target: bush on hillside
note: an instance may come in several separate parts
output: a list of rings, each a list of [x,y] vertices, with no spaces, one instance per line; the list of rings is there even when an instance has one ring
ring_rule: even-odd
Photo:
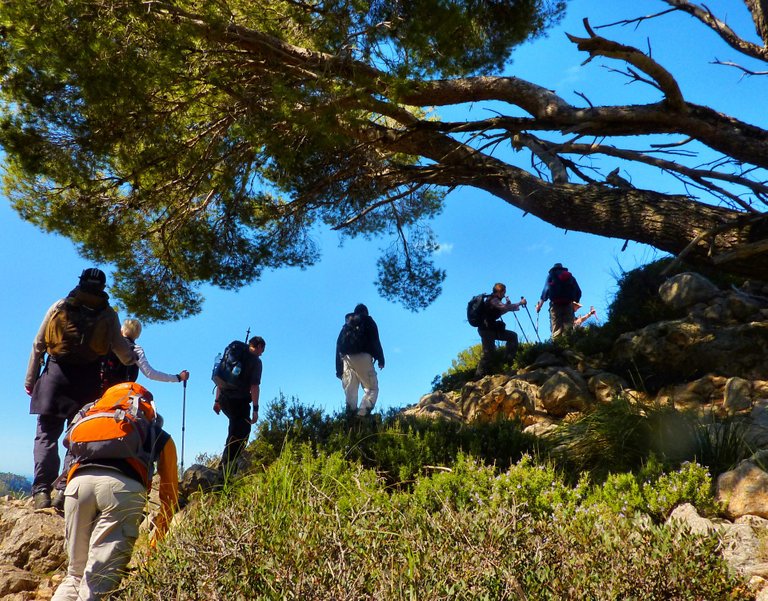
[[[266,471],[242,480],[229,491],[209,496],[191,510],[151,556],[124,580],[117,599],[425,599],[480,599],[525,598],[541,600],[580,599],[741,599],[745,589],[720,558],[717,535],[693,535],[674,526],[659,526],[622,516],[622,507],[647,509],[632,498],[622,502],[625,487],[614,486],[608,503],[594,497],[597,489],[584,481],[574,488],[564,483],[555,470],[525,461],[502,473],[463,457],[450,470],[420,477],[411,489],[392,490],[372,471],[345,460],[341,453],[316,455],[312,449],[288,447]]]
[[[736,417],[717,421],[712,418],[702,418],[693,412],[680,412],[671,407],[648,406],[632,401],[623,395],[608,403],[600,403],[590,412],[570,422],[562,424],[552,437],[553,450],[551,457],[575,479],[582,473],[589,473],[596,481],[602,481],[612,474],[642,471],[649,461],[658,460],[667,468],[675,469],[686,462],[696,461],[708,467],[715,476],[732,468],[742,460],[750,456],[753,451],[745,441],[743,424]]]
[[[302,405],[296,398],[288,399],[282,395],[268,405],[256,439],[247,447],[252,461],[256,466],[267,466],[274,462],[287,444],[307,444],[314,452],[330,454],[340,452],[347,458],[379,472],[392,484],[402,484],[435,467],[452,464],[460,453],[468,453],[490,465],[496,465],[503,469],[515,462],[525,453],[537,453],[539,443],[535,437],[522,433],[521,423],[511,420],[500,420],[490,423],[463,424],[442,420],[420,419],[402,416],[397,409],[384,416],[374,416],[362,420],[342,414],[327,416],[320,410]]]

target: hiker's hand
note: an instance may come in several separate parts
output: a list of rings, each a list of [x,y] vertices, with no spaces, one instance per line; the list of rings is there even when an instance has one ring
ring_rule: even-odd
[[[254,407],[252,414],[252,419],[250,420],[250,424],[252,425],[257,423],[258,419],[258,409]]]
[[[188,380],[189,378],[189,372],[186,370],[182,370],[177,376],[180,382],[184,382]]]
[[[213,411],[218,415],[219,415],[221,411],[220,404],[218,401],[215,401],[213,405]]]
[[[521,297],[521,299],[519,303],[519,306],[523,306],[523,307],[527,306],[527,300],[523,297]]]
[[[537,302],[535,309],[538,314],[543,304],[541,300]]]
[[[385,365],[385,364],[384,360],[380,360],[379,359],[378,364],[379,369],[383,369]]]
[[[31,396],[32,394],[32,388],[30,387],[26,387],[25,385],[25,390],[27,394],[27,395]]]
[[[336,372],[336,376],[338,379],[342,379],[342,372]]]

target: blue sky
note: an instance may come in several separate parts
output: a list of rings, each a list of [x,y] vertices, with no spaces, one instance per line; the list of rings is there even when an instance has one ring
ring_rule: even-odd
[[[153,367],[173,373],[187,368],[191,373],[186,399],[185,467],[200,453],[220,453],[226,435],[227,419],[212,412],[213,388],[210,375],[213,359],[232,339],[245,337],[246,329],[267,339],[262,387],[262,408],[281,393],[330,412],[343,408],[343,393],[334,373],[334,344],[345,314],[359,302],[365,302],[379,326],[387,364],[380,374],[380,409],[410,405],[430,390],[431,379],[447,369],[460,351],[479,341],[476,331],[466,323],[465,304],[473,294],[489,290],[495,281],[505,282],[511,299],[525,296],[535,303],[547,271],[555,261],[564,263],[576,275],[584,293],[582,303],[595,306],[601,318],[615,291],[615,275],[662,256],[651,248],[632,243],[622,252],[623,241],[559,230],[485,193],[466,188],[451,192],[442,214],[431,223],[441,244],[436,263],[448,272],[441,297],[427,309],[416,314],[377,296],[375,285],[377,253],[389,240],[351,240],[340,246],[337,234],[325,231],[317,234],[323,253],[320,263],[306,270],[288,269],[267,273],[262,280],[235,293],[204,287],[206,301],[201,314],[178,322],[146,325],[140,340]],[[0,278],[6,291],[1,300],[6,321],[0,353],[0,382],[4,391],[0,412],[5,451],[0,458],[0,471],[31,475],[35,417],[28,414],[29,400],[23,389],[24,375],[33,337],[47,308],[75,286],[80,270],[90,265],[67,239],[43,233],[20,219],[6,201],[0,201]],[[736,70],[710,64],[713,59],[734,60],[737,54],[682,13],[639,27],[602,30],[604,36],[645,49],[650,36],[654,57],[673,70],[688,100],[708,105],[764,127],[767,78],[742,78]],[[574,103],[584,104],[574,92],[585,92],[593,103],[622,103],[656,98],[656,91],[627,82],[604,67],[621,65],[598,59],[582,67],[585,56],[566,40],[564,32],[583,35],[582,17],[589,17],[593,26],[664,9],[663,2],[624,3],[578,0],[570,3],[566,20],[546,37],[518,50],[507,73],[547,86]],[[171,433],[181,445],[182,386],[140,379],[153,392]],[[716,6],[739,33],[754,39],[754,30],[741,4],[734,0],[724,0]],[[677,192],[674,183],[633,168],[630,174],[637,186]],[[535,336],[526,312],[517,313],[527,338]],[[462,107],[473,119],[489,116],[486,108]],[[517,323],[510,315],[506,326],[521,333]],[[548,329],[545,311],[539,320],[542,333]]]

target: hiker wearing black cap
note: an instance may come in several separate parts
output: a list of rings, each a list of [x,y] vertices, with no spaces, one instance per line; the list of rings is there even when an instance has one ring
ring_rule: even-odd
[[[104,291],[107,277],[99,268],[84,269],[77,285],[67,297],[56,302],[48,310],[35,337],[25,379],[25,390],[31,396],[30,413],[38,416],[34,447],[34,472],[32,490],[35,509],[51,507],[50,492],[60,470],[58,442],[65,426],[84,405],[100,397],[100,359],[112,349],[124,364],[134,363],[136,358],[129,344],[122,335],[118,316],[108,303],[108,296]]]
[[[336,376],[342,380],[348,413],[363,417],[371,413],[377,400],[379,391],[377,374],[373,361],[378,363],[379,370],[384,368],[385,360],[376,322],[370,316],[366,306],[360,302],[355,308],[353,312],[346,315],[344,324],[337,339],[335,360]],[[358,395],[361,385],[364,393],[358,410]]]
[[[527,302],[523,297],[519,303],[512,303],[506,295],[506,286],[502,283],[496,283],[493,288],[492,294],[484,300],[481,321],[477,329],[481,338],[482,348],[482,356],[476,369],[476,377],[487,375],[489,362],[495,349],[495,344],[497,340],[505,342],[505,353],[508,361],[513,362],[518,346],[518,337],[514,331],[507,330],[501,316],[509,311],[518,311],[521,306],[526,306]]]
[[[548,273],[540,299],[537,303],[536,308],[537,313],[541,311],[544,301],[549,300],[549,304],[551,335],[553,339],[566,331],[572,330],[574,325],[575,311],[574,303],[578,303],[581,298],[581,290],[576,279],[570,271],[560,263],[555,263]]]

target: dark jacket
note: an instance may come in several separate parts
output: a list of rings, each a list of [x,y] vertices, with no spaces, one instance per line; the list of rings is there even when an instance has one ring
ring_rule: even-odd
[[[367,353],[372,356],[374,360],[378,362],[380,367],[383,367],[385,363],[384,355],[376,322],[368,315],[362,315],[363,329],[363,335],[358,353]],[[343,327],[336,342],[336,373],[337,377],[341,377],[343,368],[342,361],[341,339],[344,329]]]
[[[554,267],[549,270],[541,296],[541,302],[548,300],[554,304],[566,304],[580,301],[582,292],[575,277],[571,274],[566,284],[559,283],[562,273],[568,273],[568,269],[564,267]]]
[[[501,316],[506,313],[513,310],[513,304],[510,302],[506,302],[491,294],[486,300],[483,316],[483,323],[479,329],[498,330],[505,329],[505,324],[501,320]]]

